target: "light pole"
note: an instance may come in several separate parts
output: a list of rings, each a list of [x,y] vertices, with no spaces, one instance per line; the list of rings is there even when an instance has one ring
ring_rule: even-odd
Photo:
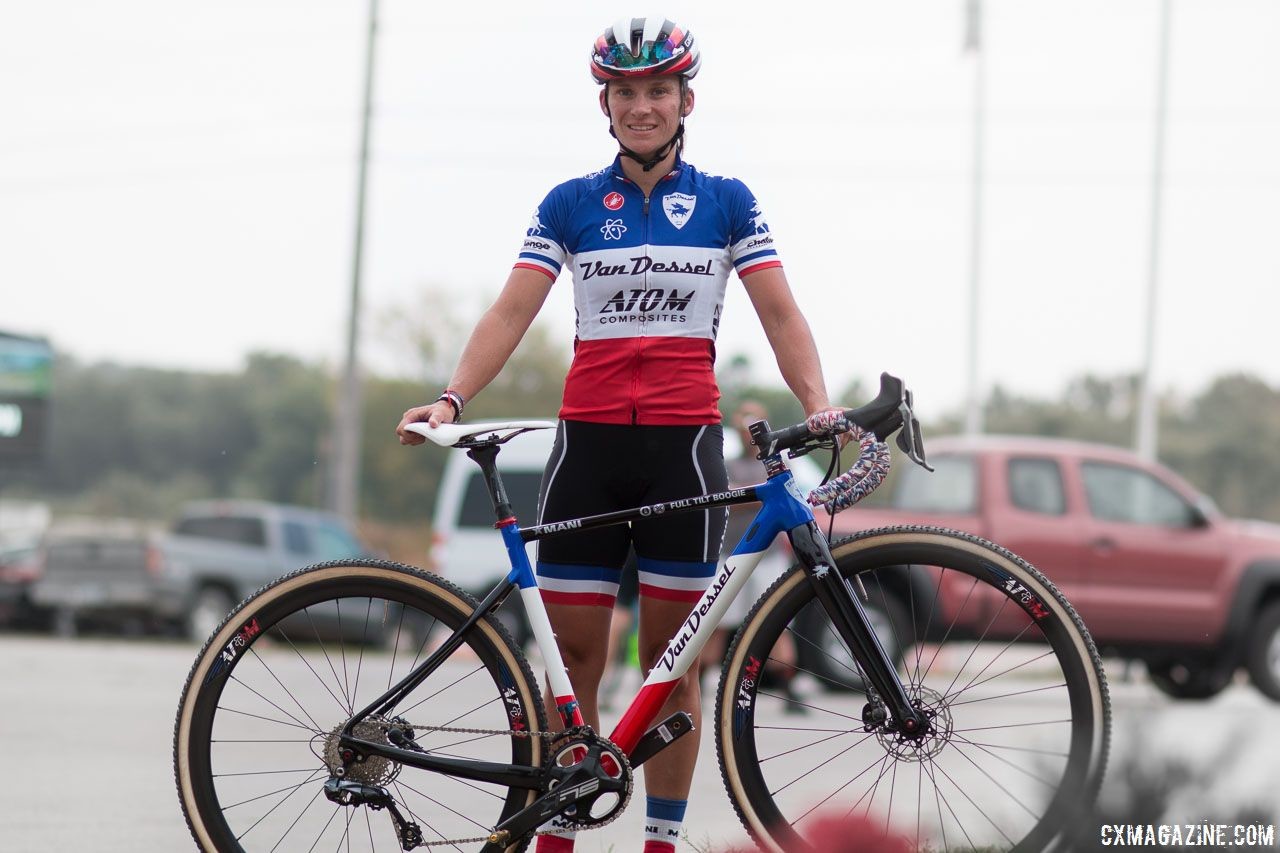
[[[366,56],[357,189],[356,214],[346,356],[342,381],[335,403],[335,429],[333,481],[330,508],[351,523],[357,515],[363,399],[358,352],[360,299],[363,259],[364,227],[375,50],[376,40],[378,0],[370,0],[367,31]]]
[[[984,155],[985,95],[985,65],[982,41],[982,0],[967,0],[965,52],[972,54],[974,63],[972,132],[971,215],[969,283],[969,341],[965,433],[973,435],[982,433],[984,428],[979,369],[982,230],[982,194]]]
[[[1152,461],[1157,457],[1158,433],[1157,404],[1154,377],[1155,347],[1160,265],[1160,251],[1165,139],[1170,32],[1172,8],[1171,0],[1162,0],[1160,10],[1160,27],[1157,78],[1157,92],[1152,175],[1145,333],[1144,362],[1140,380],[1138,413],[1135,422],[1135,450],[1140,457]]]

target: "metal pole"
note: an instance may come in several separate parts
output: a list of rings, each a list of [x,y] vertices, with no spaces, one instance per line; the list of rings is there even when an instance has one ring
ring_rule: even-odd
[[[370,0],[369,6],[356,209],[356,216],[346,358],[340,391],[337,396],[335,418],[336,431],[331,508],[350,522],[354,522],[357,514],[360,471],[360,455],[362,424],[362,389],[358,353],[359,323],[369,145],[378,7],[378,0]]]
[[[967,32],[965,49],[974,55],[972,138],[971,210],[969,328],[968,370],[965,427],[966,434],[981,434],[984,428],[983,409],[979,376],[982,231],[982,195],[984,155],[985,95],[985,64],[982,40],[982,0],[967,0]]]
[[[1160,250],[1168,70],[1170,47],[1171,0],[1161,0],[1156,109],[1151,195],[1144,363],[1140,379],[1139,404],[1135,426],[1135,450],[1140,457],[1152,461],[1157,457],[1158,433],[1157,406],[1154,373],[1160,263]]]

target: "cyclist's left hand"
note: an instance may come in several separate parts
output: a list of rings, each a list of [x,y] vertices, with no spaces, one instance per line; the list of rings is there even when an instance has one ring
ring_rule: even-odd
[[[809,414],[807,421],[811,426],[811,432],[815,417],[830,412],[836,415],[842,415],[845,410],[841,407],[837,406],[827,406]],[[837,435],[838,445],[841,450],[845,448],[852,438],[851,432],[845,432]]]
[[[405,429],[409,424],[427,422],[432,429],[443,423],[455,423],[455,413],[450,403],[442,400],[438,400],[430,404],[409,409],[404,414],[396,430],[397,434],[402,445],[419,445],[425,442],[425,438],[418,433]]]

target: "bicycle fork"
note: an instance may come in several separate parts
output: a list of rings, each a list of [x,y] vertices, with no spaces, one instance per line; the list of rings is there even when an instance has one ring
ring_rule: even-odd
[[[807,570],[808,579],[836,631],[860,667],[875,693],[886,706],[899,734],[908,738],[921,738],[928,732],[928,717],[912,704],[893,664],[871,626],[860,598],[851,585],[838,571],[827,541],[814,520],[787,531],[795,553]],[[882,722],[866,718],[868,724]]]

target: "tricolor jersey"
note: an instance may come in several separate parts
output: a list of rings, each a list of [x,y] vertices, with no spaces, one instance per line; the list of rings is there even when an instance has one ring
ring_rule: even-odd
[[[679,160],[648,196],[623,174],[619,159],[608,169],[560,184],[547,195],[531,220],[516,267],[539,270],[555,281],[564,265],[572,270],[577,321],[574,359],[566,381],[560,418],[615,424],[720,424],[714,369],[714,347],[730,270],[742,276],[780,264],[769,228],[752,194],[740,180],[708,175]]]

